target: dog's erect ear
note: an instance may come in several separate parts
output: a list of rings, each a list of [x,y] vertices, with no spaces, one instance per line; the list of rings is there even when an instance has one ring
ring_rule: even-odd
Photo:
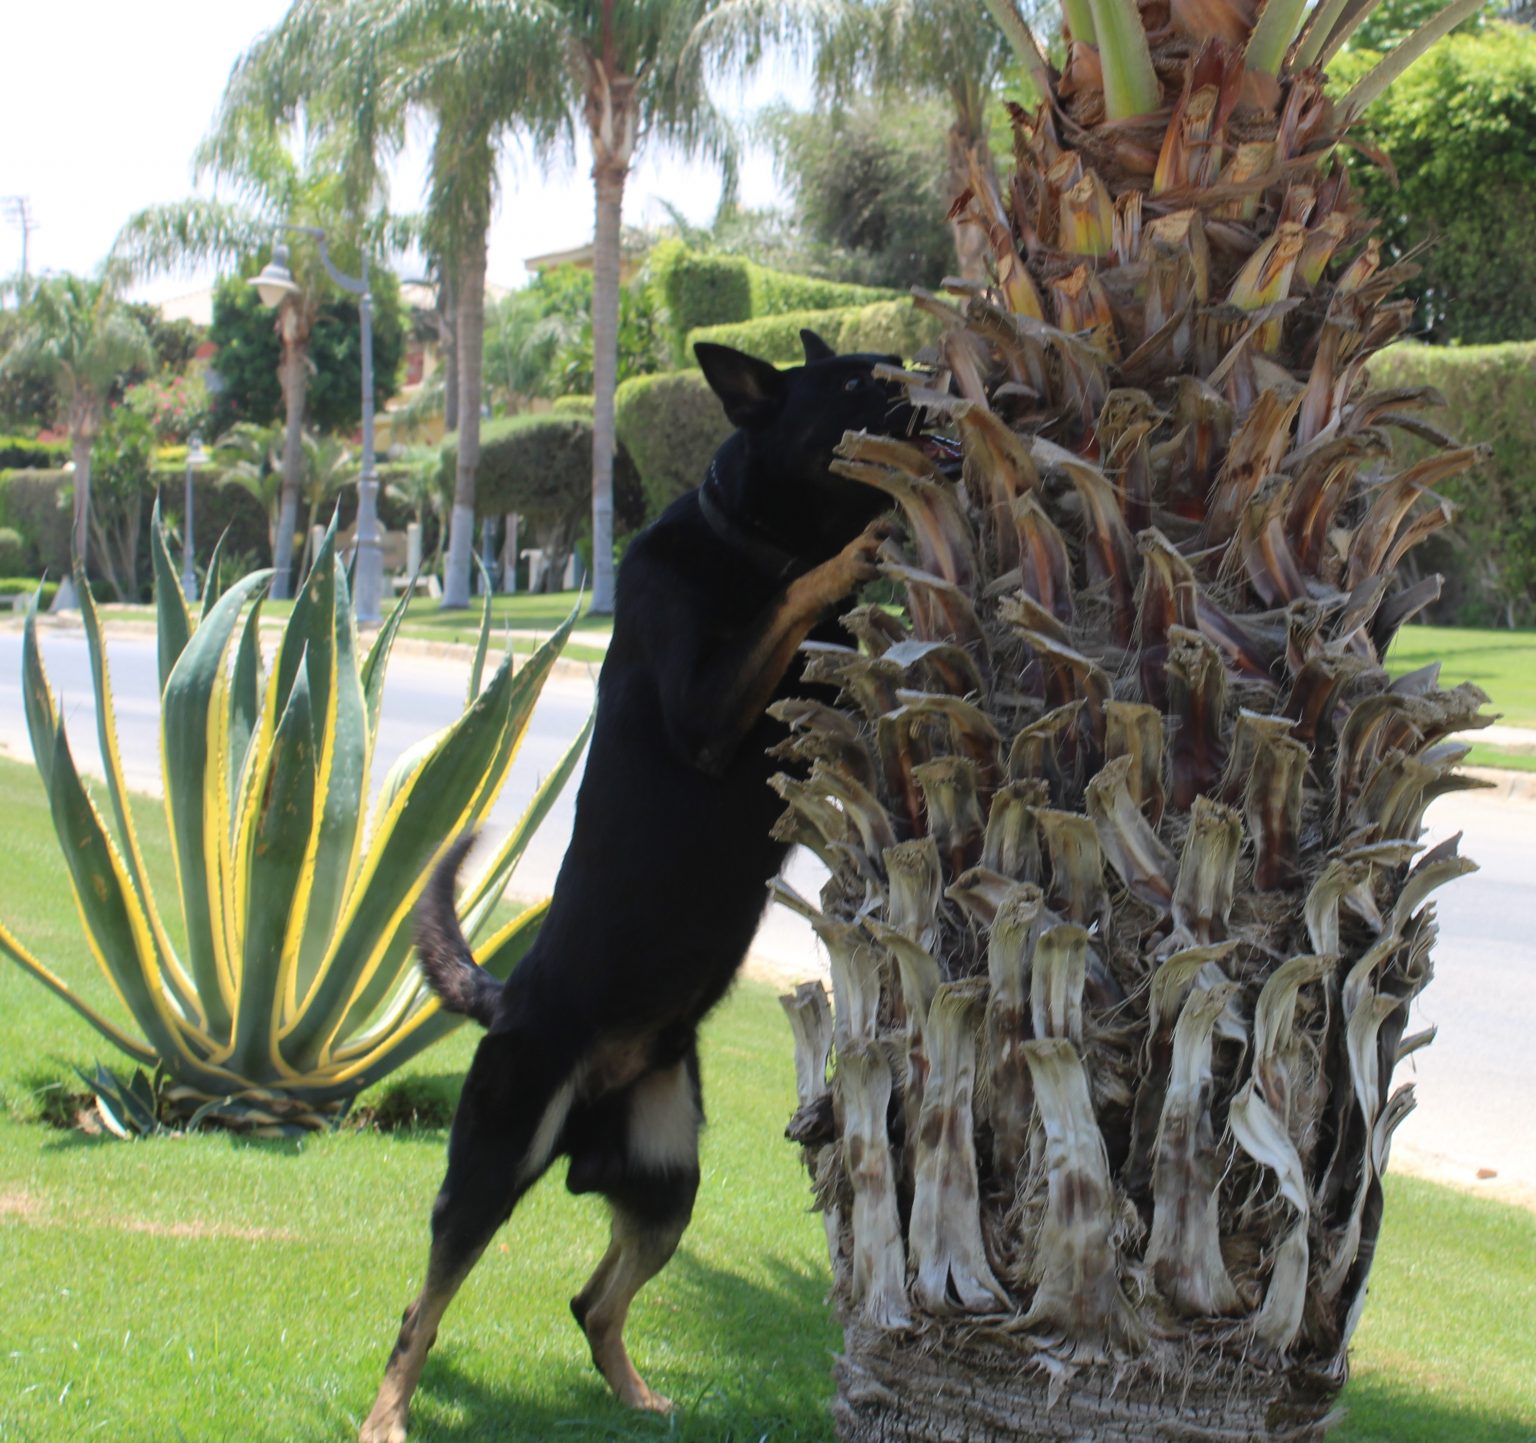
[[[807,363],[835,358],[836,353],[833,348],[816,333],[808,328],[803,328],[799,332]]]
[[[771,419],[782,406],[784,394],[784,377],[772,364],[729,347],[705,342],[695,343],[695,353],[707,382],[722,402],[728,419],[739,428],[760,425]]]

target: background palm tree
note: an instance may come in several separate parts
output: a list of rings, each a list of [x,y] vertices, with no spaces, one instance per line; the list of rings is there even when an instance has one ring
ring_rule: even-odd
[[[283,234],[279,227],[289,223],[318,226],[327,232],[332,253],[345,269],[364,247],[372,254],[398,250],[415,235],[411,219],[391,218],[380,203],[377,174],[360,177],[349,163],[352,152],[324,125],[308,126],[302,154],[289,147],[287,118],[272,103],[264,39],[236,64],[211,133],[200,146],[194,160],[194,178],[207,175],[234,188],[236,201],[195,199],[147,208],[130,217],[115,240],[108,268],[127,279],[210,264],[232,268],[246,267],[270,254],[276,238],[288,244],[295,288],[278,306],[274,323],[282,345],[279,378],[286,410],[280,512],[274,540],[272,596],[283,600],[292,594],[293,549],[303,472],[302,434],[310,372],[309,341],[322,301],[332,291],[315,243],[309,236]]]
[[[78,564],[84,568],[88,553],[91,481],[91,449],[103,422],[110,392],[119,379],[134,368],[153,370],[157,360],[148,334],[123,303],[112,280],[63,275],[36,281],[28,295],[22,327],[0,364],[7,369],[38,368],[52,377],[70,439],[74,476],[72,551]]]
[[[219,437],[215,444],[215,459],[220,469],[220,484],[239,486],[258,503],[267,519],[269,545],[275,553],[282,492],[281,435],[279,428],[262,426],[251,422],[239,422]]]
[[[343,439],[333,436],[318,437],[306,430],[302,438],[304,476],[302,492],[308,519],[303,557],[299,569],[299,577],[305,576],[313,560],[316,529],[324,525],[324,513],[328,503],[336,499],[344,488],[356,482],[360,474],[360,457]]]
[[[385,163],[400,148],[410,116],[425,114],[433,128],[426,213],[419,237],[435,264],[453,314],[445,332],[453,384],[443,394],[456,405],[457,458],[442,606],[459,609],[469,604],[476,468],[478,464],[487,233],[497,197],[500,151],[515,133],[545,151],[568,126],[561,90],[547,84],[551,47],[537,14],[525,5],[489,5],[473,0],[296,0],[277,27],[249,50],[231,86],[267,126],[287,126],[302,114],[336,162],[346,203],[359,206],[380,192]]]
[[[947,135],[946,199],[952,200],[968,187],[973,168],[990,175],[992,162],[988,140],[988,112],[999,104],[999,93],[1013,51],[999,26],[970,0],[801,0],[806,24],[815,37],[814,80],[819,105],[837,107],[871,94],[890,105],[921,94],[943,97],[952,116]],[[978,228],[956,219],[951,222],[960,275],[979,280],[985,275],[986,237]]]

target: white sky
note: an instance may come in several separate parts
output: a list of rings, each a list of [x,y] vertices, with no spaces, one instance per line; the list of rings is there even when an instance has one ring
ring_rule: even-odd
[[[257,35],[280,20],[288,0],[80,0],[43,4],[17,2],[5,6],[6,77],[0,88],[0,196],[27,195],[37,227],[30,238],[29,269],[90,272],[103,260],[120,225],[135,209],[191,195],[191,154],[211,120],[232,63]],[[523,258],[580,245],[590,240],[594,218],[586,149],[547,174],[514,152],[503,163],[501,201],[490,239],[489,280],[504,287],[524,283]],[[667,217],[656,197],[666,197],[693,221],[707,221],[719,198],[719,180],[712,171],[653,150],[642,154],[626,189],[625,224],[662,224]],[[759,75],[744,94],[718,93],[721,108],[738,115],[780,97],[804,105],[809,88],[791,61]],[[392,183],[391,205],[402,212],[420,208],[425,144],[417,143],[401,158]],[[758,151],[744,165],[740,199],[751,207],[775,202],[779,193],[767,155]],[[154,301],[196,290],[209,278],[196,273],[163,277],[143,285],[138,294]],[[0,221],[0,275],[14,275],[20,264],[21,233]]]

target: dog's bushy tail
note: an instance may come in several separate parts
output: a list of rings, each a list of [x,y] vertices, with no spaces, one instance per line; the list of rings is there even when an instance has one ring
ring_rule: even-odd
[[[458,870],[476,838],[472,831],[457,840],[437,865],[415,910],[415,934],[419,961],[427,982],[446,1011],[463,1014],[488,1027],[493,1019],[503,984],[476,963],[459,924],[455,903],[455,886]]]

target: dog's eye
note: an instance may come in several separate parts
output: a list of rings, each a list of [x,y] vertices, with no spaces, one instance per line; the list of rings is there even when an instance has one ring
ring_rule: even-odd
[[[854,392],[863,388],[865,384],[865,379],[860,376],[854,376],[845,381],[843,389],[847,392]]]

